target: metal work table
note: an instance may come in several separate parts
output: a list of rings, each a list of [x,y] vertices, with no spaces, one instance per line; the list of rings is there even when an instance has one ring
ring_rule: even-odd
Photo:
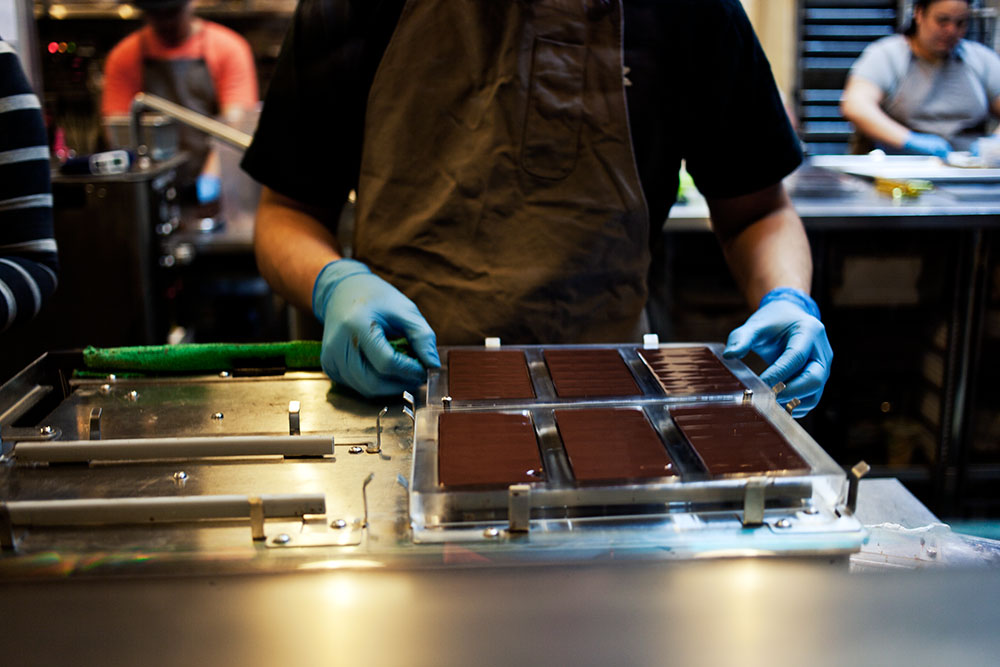
[[[159,451],[147,457],[43,465],[8,458],[0,463],[0,491],[8,506],[18,550],[0,555],[0,615],[4,620],[5,655],[14,665],[57,664],[72,656],[74,664],[316,664],[460,664],[661,662],[667,654],[686,664],[833,664],[899,661],[930,665],[946,659],[984,663],[1000,648],[994,630],[1000,611],[993,602],[1000,589],[994,544],[958,539],[892,480],[862,481],[857,511],[873,535],[849,563],[845,557],[692,559],[680,550],[639,548],[613,541],[552,548],[502,533],[493,543],[411,544],[407,516],[412,424],[397,402],[376,422],[384,404],[330,391],[330,382],[315,372],[244,378],[229,374],[156,380],[105,377],[72,379],[67,372],[78,360],[58,356],[34,366],[0,389],[0,422],[19,430],[3,429],[5,454],[11,441],[29,442],[33,435],[100,444],[141,437],[182,439],[196,431],[236,447],[262,433],[283,435],[282,441],[333,436],[323,458],[260,456],[181,459]],[[185,498],[204,496],[263,497],[262,513],[277,494],[325,494],[323,513],[300,517],[261,515],[261,540],[253,540],[254,513],[189,522],[156,513],[113,528],[24,516],[32,500],[138,497]],[[980,566],[974,573],[946,565]],[[880,575],[849,575],[848,568]],[[895,573],[918,568],[922,575]]]

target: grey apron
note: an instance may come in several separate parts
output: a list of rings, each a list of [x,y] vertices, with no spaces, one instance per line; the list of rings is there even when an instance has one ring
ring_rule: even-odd
[[[444,344],[480,344],[485,336],[499,336],[507,343],[634,341],[645,304],[649,254],[648,215],[632,151],[623,83],[622,12],[619,0],[408,0],[377,72],[368,98],[354,243],[355,255],[414,300]]]
[[[201,57],[188,59],[162,60],[149,57],[145,42],[145,33],[141,33],[140,42],[143,60],[143,79],[142,90],[165,98],[199,113],[213,117],[220,113],[215,88],[204,57],[204,28],[193,37],[200,40]],[[190,153],[192,157],[179,172],[180,185],[191,185],[200,173],[211,147],[208,135],[179,123],[178,134],[180,148]]]
[[[922,66],[915,56],[911,57],[909,66],[896,88],[883,102],[883,107],[888,115],[913,131],[937,134],[948,140],[956,150],[967,150],[975,139],[983,135],[989,115],[988,101],[982,86],[976,79],[972,70],[953,54],[942,62],[930,78],[921,76],[917,69]]]

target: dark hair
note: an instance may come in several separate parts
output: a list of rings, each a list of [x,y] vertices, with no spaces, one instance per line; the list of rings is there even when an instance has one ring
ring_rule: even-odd
[[[925,11],[934,3],[941,0],[913,0],[912,7],[912,13],[915,15],[918,8]],[[916,32],[916,25],[915,16],[912,15],[909,23],[903,32],[904,36],[913,36]],[[973,4],[972,0],[963,0],[970,6]]]

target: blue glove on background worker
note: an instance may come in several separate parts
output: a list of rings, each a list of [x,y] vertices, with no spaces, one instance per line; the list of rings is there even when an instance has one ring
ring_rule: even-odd
[[[731,332],[723,355],[729,358],[741,358],[753,350],[768,366],[759,377],[771,388],[781,382],[786,386],[777,396],[784,405],[794,398],[801,402],[792,411],[793,416],[802,417],[818,404],[829,375],[833,354],[815,301],[806,293],[792,288],[782,287],[773,290],[764,296],[757,311],[740,327]]]
[[[435,334],[412,301],[387,282],[375,275],[363,263],[350,259],[341,259],[329,263],[321,271],[314,285],[312,299],[313,312],[324,325],[321,359],[322,368],[335,382],[348,385],[368,397],[399,394],[422,384],[426,379],[426,367],[440,367]],[[394,350],[387,337],[405,336],[417,359]]]
[[[205,204],[217,201],[221,195],[221,180],[219,176],[212,174],[206,174],[204,173],[199,175],[196,181],[196,187],[197,199],[199,204]]]
[[[948,155],[953,149],[949,142],[941,137],[933,134],[911,132],[904,143],[903,148],[908,151],[918,154],[936,156],[942,159],[947,159]]]

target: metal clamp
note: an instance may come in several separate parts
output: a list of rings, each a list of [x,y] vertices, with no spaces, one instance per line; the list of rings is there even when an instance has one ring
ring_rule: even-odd
[[[860,480],[871,470],[871,466],[862,460],[853,466],[850,471],[848,492],[847,507],[848,511],[852,514],[855,512],[856,508],[859,485]]]
[[[253,496],[249,498],[249,515],[251,530],[251,536],[254,541],[261,541],[265,539],[264,526],[264,521],[265,517],[263,500],[258,496]]]
[[[531,487],[527,484],[513,484],[508,487],[508,531],[512,533],[521,533],[530,531]]]
[[[402,409],[403,413],[407,415],[411,420],[411,422],[415,422],[415,400],[413,395],[409,391],[404,391],[402,395],[405,404]]]
[[[767,482],[767,478],[763,477],[754,477],[747,480],[745,488],[743,516],[742,522],[744,527],[759,526],[763,524],[765,503],[765,490]]]
[[[89,421],[89,440],[101,440],[102,435],[101,430],[101,422],[103,410],[99,407],[96,407],[91,410]]]
[[[290,435],[295,436],[300,435],[300,401],[293,400],[289,402],[288,411],[289,433]]]

